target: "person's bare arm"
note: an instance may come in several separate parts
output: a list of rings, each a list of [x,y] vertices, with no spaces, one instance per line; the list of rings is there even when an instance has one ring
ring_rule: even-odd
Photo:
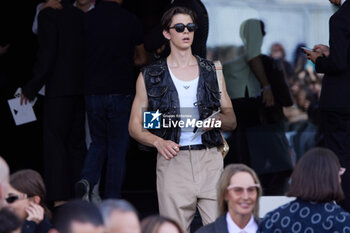
[[[225,81],[223,76],[222,83],[222,89],[221,98],[220,102],[221,106],[220,120],[222,121],[222,126],[220,127],[224,130],[233,130],[235,129],[237,125],[236,118],[232,105],[230,98],[226,90],[226,86]]]
[[[274,104],[274,99],[270,84],[267,78],[263,64],[261,59],[260,56],[257,56],[248,61],[249,66],[253,72],[254,74],[258,79],[261,84],[263,91],[263,103],[267,106],[273,106]]]
[[[146,64],[147,62],[147,55],[146,51],[144,47],[144,44],[142,44],[135,47],[134,61],[134,64],[137,66],[141,66]]]
[[[136,93],[131,112],[129,123],[129,130],[130,136],[139,142],[147,146],[155,147],[158,151],[165,159],[169,160],[176,156],[180,146],[174,142],[169,140],[165,140],[151,133],[147,130],[142,128],[142,120],[143,110],[147,109],[148,103],[148,99],[144,81],[142,73],[140,73],[136,85]]]

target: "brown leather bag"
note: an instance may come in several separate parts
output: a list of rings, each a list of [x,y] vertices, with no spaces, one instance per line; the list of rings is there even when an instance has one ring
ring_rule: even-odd
[[[219,89],[220,93],[222,93],[222,88],[223,76],[222,65],[220,61],[214,61],[215,66],[216,68],[216,72]],[[229,146],[227,142],[222,133],[222,131],[220,131],[220,134],[222,138],[223,144],[224,145],[218,146],[218,148],[221,152],[224,159],[229,150]]]

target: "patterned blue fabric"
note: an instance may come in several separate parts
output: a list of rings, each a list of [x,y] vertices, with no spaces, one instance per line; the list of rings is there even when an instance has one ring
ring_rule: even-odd
[[[329,233],[350,233],[350,214],[333,202],[323,203],[308,202],[297,199],[280,207],[268,213],[260,224],[257,233]]]

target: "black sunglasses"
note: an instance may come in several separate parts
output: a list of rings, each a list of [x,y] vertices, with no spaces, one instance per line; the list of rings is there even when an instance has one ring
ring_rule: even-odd
[[[9,204],[13,203],[19,199],[19,196],[10,196],[5,199],[8,204]]]
[[[32,195],[26,195],[26,194],[21,198],[20,196],[16,195],[10,196],[5,199],[8,204],[14,203],[16,201],[20,199],[24,199],[32,197]]]
[[[197,29],[197,25],[194,23],[189,23],[186,25],[185,25],[182,23],[178,23],[177,25],[176,23],[173,27],[169,27],[169,29],[175,29],[177,33],[178,32],[184,32],[185,28],[187,28],[189,32],[193,32]]]

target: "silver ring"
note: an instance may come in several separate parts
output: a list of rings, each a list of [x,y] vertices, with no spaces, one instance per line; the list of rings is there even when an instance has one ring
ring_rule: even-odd
[[[174,146],[173,149],[176,150],[179,148],[176,146]]]

